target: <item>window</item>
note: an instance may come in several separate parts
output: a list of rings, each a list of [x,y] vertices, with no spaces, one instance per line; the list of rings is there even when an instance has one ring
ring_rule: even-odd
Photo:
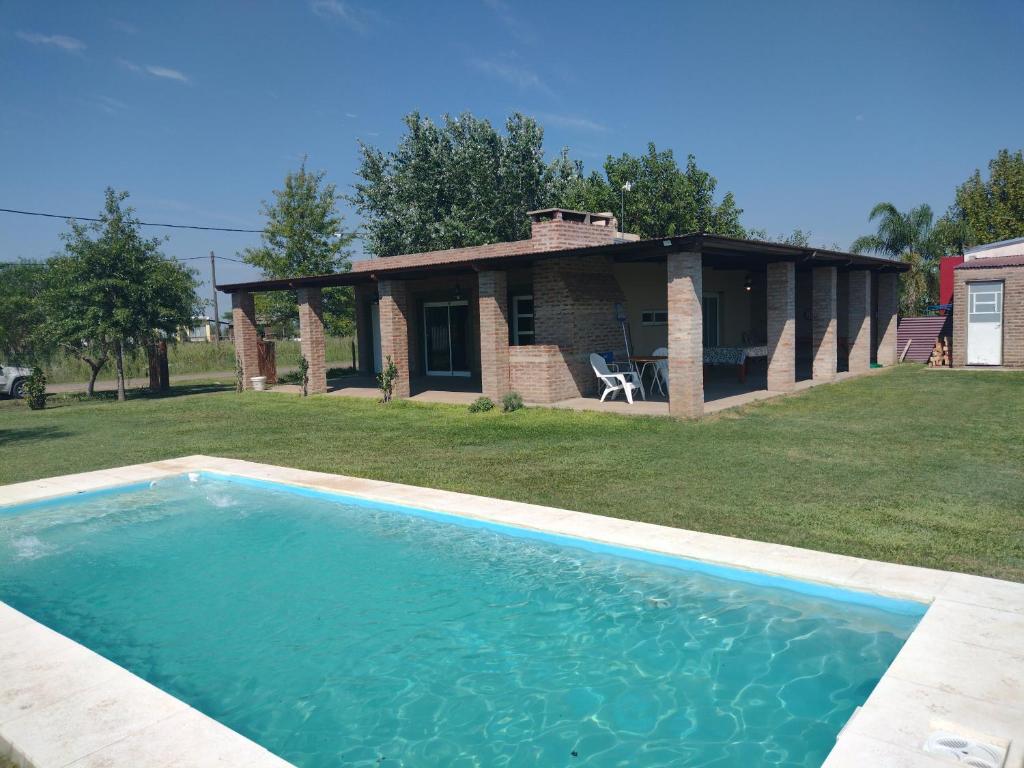
[[[716,294],[705,294],[702,298],[702,309],[703,343],[703,347],[715,347],[719,346],[720,297]]]
[[[646,326],[667,325],[668,319],[668,314],[667,310],[657,310],[650,309],[641,311],[641,323]]]
[[[512,298],[512,344],[518,346],[535,344],[534,307],[533,295],[519,295]]]

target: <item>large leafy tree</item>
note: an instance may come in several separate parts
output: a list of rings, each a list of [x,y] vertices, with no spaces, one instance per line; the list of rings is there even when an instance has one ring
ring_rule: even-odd
[[[530,236],[526,212],[543,206],[547,203],[549,170],[543,159],[543,130],[534,120],[517,113],[508,118],[502,135],[487,121],[466,113],[456,117],[445,115],[440,125],[414,111],[405,118],[406,131],[395,151],[389,153],[365,144],[360,145],[361,160],[351,201],[361,213],[367,235],[366,248],[378,257],[521,239]]]
[[[334,185],[324,181],[325,173],[306,170],[305,160],[298,170],[287,174],[282,189],[273,191],[274,203],[264,202],[262,212],[267,218],[260,247],[246,249],[240,254],[244,261],[260,269],[265,278],[274,278],[328,274],[351,270],[349,246],[356,235],[345,232],[343,218],[336,208],[341,199]],[[324,320],[327,331],[334,335],[352,334],[354,318],[352,288],[330,288],[323,291]],[[298,314],[295,292],[274,292],[257,295],[257,313],[263,324],[278,327],[294,327]]]
[[[44,264],[22,260],[17,262],[0,264],[0,363],[40,362],[49,349],[41,332],[46,312],[40,299],[45,284],[46,268]]]
[[[43,299],[46,314],[45,335],[55,344],[89,364],[92,373],[87,392],[92,393],[96,376],[112,356],[116,362],[118,400],[125,400],[124,356],[162,335],[173,339],[181,328],[187,326],[200,309],[194,273],[178,263],[165,259],[161,251],[162,239],[142,237],[133,209],[122,205],[129,194],[108,188],[105,193],[105,204],[97,222],[82,224],[71,220],[70,231],[62,235],[65,242],[64,253],[49,260]]]
[[[957,188],[954,203],[939,223],[940,231],[953,249],[976,245],[1024,236],[1024,151],[1011,152],[1003,148],[988,164],[989,174],[988,179],[983,178],[980,170],[976,170],[970,178]]]
[[[671,149],[658,151],[654,143],[650,143],[645,154],[635,156],[625,153],[618,157],[609,156],[605,162],[603,175],[596,171],[585,177],[579,172],[574,179],[567,167],[569,160],[564,155],[552,167],[553,186],[559,206],[581,210],[619,212],[623,206],[625,221],[620,223],[624,230],[650,238],[702,232],[742,237],[746,233],[739,220],[743,210],[738,208],[731,192],[727,192],[719,203],[714,199],[718,181],[710,173],[698,167],[693,155],[688,156],[685,168],[680,168]],[[627,183],[630,188],[623,197],[622,190]]]
[[[882,202],[873,207],[869,215],[869,221],[877,222],[876,233],[858,237],[850,247],[854,253],[873,252],[902,261],[910,266],[910,270],[902,274],[900,280],[900,310],[903,315],[914,315],[923,312],[929,303],[933,303],[937,293],[938,262],[947,247],[943,234],[936,225],[932,209],[926,203],[901,213],[892,203]]]

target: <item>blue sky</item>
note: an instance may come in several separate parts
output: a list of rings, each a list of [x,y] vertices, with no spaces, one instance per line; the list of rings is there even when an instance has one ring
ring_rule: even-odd
[[[736,195],[747,225],[778,233],[810,229],[814,242],[843,246],[869,229],[865,215],[879,199],[904,207],[926,202],[942,213],[956,186],[1002,148],[1024,146],[1024,59],[1018,53],[1024,27],[1024,2],[1008,2],[598,2],[567,4],[489,0],[372,3],[361,0],[82,2],[0,1],[0,207],[94,216],[106,185],[128,190],[143,220],[259,228],[259,205],[305,155],[345,192],[354,179],[358,139],[390,149],[398,139],[403,115],[414,109],[431,116],[468,110],[499,123],[515,109],[534,116],[545,126],[549,154],[566,145],[592,169],[609,153],[642,152],[649,141],[696,159]],[[0,259],[42,258],[59,248],[62,222],[0,214]],[[215,252],[232,257],[258,236],[173,231],[165,252],[184,259]],[[221,261],[218,277],[228,281],[253,274],[245,265]]]

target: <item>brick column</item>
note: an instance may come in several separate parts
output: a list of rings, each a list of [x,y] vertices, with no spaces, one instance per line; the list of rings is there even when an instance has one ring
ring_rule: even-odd
[[[889,273],[883,272],[878,275],[878,283],[877,312],[876,316],[878,345],[876,357],[879,364],[883,366],[896,366],[899,351],[897,347],[898,277],[897,273]]]
[[[862,373],[870,370],[871,343],[871,272],[867,270],[854,270],[849,273],[848,316],[849,372],[854,373]]]
[[[482,393],[493,399],[499,399],[510,391],[509,335],[507,289],[507,274],[503,271],[481,271],[478,276],[478,299],[481,377]]]
[[[791,262],[776,262],[767,264],[767,288],[766,292],[768,356],[767,389],[774,391],[788,391],[794,387],[796,363],[795,357],[795,264]]]
[[[248,292],[237,292],[232,294],[232,308],[234,341],[236,358],[242,369],[242,383],[244,389],[252,389],[251,378],[259,375],[258,356],[258,335],[255,322],[254,295]]]
[[[683,418],[698,418],[703,415],[704,405],[703,374],[702,313],[702,276],[703,262],[701,253],[680,252],[667,254],[668,359],[669,375],[669,410],[671,415]]]
[[[299,312],[300,349],[302,356],[308,361],[308,394],[314,394],[327,392],[326,378],[325,336],[322,312],[322,296],[321,287],[301,287],[297,291]]]
[[[382,280],[378,282],[382,370],[386,368],[389,355],[399,372],[394,383],[393,397],[398,398],[410,397],[410,370],[408,324],[409,302],[408,292],[406,282],[399,280]]]
[[[813,268],[812,295],[812,346],[813,362],[812,375],[815,380],[826,380],[834,378],[837,371],[837,341],[838,337],[837,326],[837,269],[833,267]]]

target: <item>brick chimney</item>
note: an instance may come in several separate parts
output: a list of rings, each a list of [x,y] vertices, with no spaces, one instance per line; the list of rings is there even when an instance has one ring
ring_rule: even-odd
[[[617,220],[611,212],[594,213],[575,211],[557,208],[550,208],[528,212],[531,222],[531,242],[539,250],[557,250],[606,244],[623,240],[637,240],[639,236],[619,233]]]

